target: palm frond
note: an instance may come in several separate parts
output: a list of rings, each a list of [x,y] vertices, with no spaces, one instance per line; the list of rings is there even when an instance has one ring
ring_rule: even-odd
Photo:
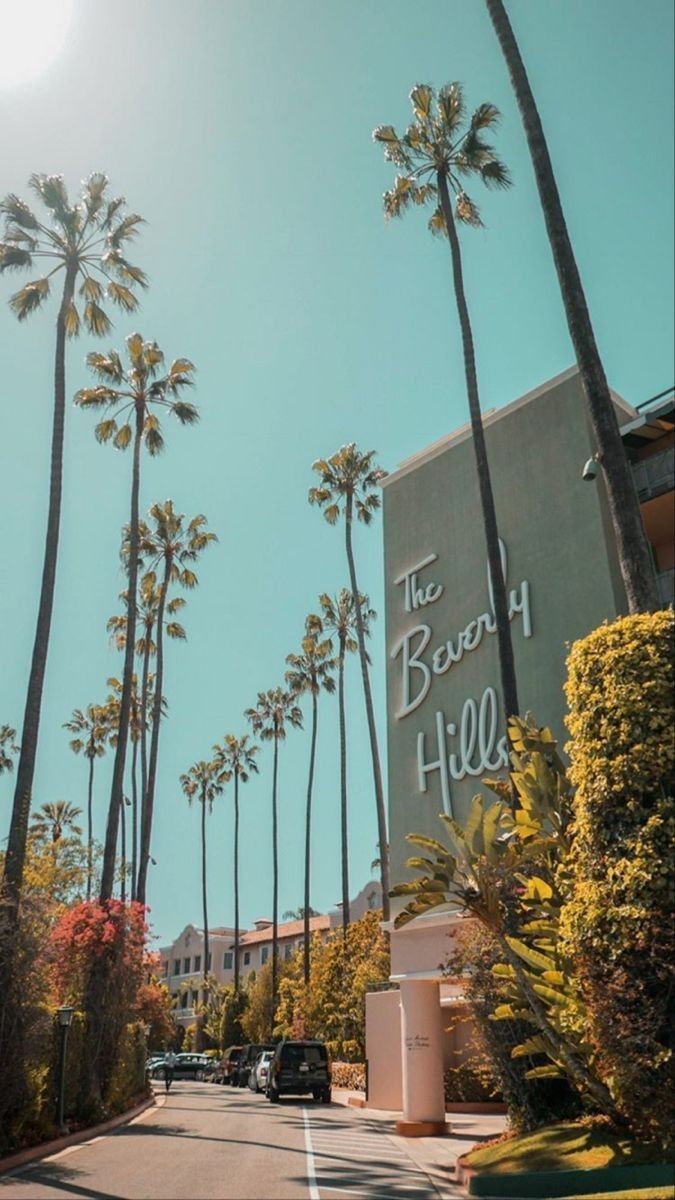
[[[50,284],[46,277],[26,285],[11,297],[9,303],[19,321],[23,321],[34,312],[38,310],[50,294]]]
[[[110,332],[112,328],[112,323],[105,312],[96,302],[92,300],[85,305],[84,312],[84,321],[90,333],[96,336],[103,336]]]
[[[12,270],[21,270],[31,266],[33,261],[30,251],[24,248],[9,242],[4,241],[0,243],[0,273]]]
[[[37,231],[40,223],[26,202],[13,193],[9,193],[0,203],[0,214],[25,230]]]

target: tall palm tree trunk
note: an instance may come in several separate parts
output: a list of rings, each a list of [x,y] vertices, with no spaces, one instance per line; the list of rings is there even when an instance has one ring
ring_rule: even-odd
[[[234,780],[235,825],[234,832],[234,910],[235,926],[234,949],[234,992],[238,995],[240,978],[239,953],[240,932],[239,925],[239,789],[239,776],[235,768]]]
[[[273,1030],[275,1021],[277,999],[278,953],[278,821],[277,798],[278,764],[278,731],[275,727],[273,765],[272,826],[273,850],[273,931],[272,954],[272,984],[270,1036]]]
[[[455,294],[461,329],[467,391],[469,404],[473,444],[478,478],[496,625],[502,693],[506,720],[519,712],[516,677],[505,583],[501,561],[496,513],[480,406],[472,331],[464,288],[461,252],[445,176],[439,173],[437,177],[442,209],[450,244]]]
[[[641,516],[634,483],[621,438],[617,419],[596,342],[583,288],[570,239],[543,128],[518,45],[502,0],[487,0],[487,8],[504,56],[524,126],[566,315],[606,487],[610,512],[616,539],[620,566],[630,612],[652,611],[659,605],[654,568]]]
[[[353,511],[352,496],[347,498],[346,517],[346,546],[351,586],[356,616],[357,637],[370,741],[377,811],[378,837],[381,865],[382,904],[384,922],[390,919],[390,878],[387,828],[379,751],[365,641],[365,634],[358,589],[352,542],[352,521]]]
[[[304,893],[303,936],[303,973],[305,986],[309,986],[310,976],[310,908],[311,874],[311,831],[312,801],[317,733],[318,711],[317,695],[312,691],[312,726],[306,808],[305,837],[305,870]]]
[[[163,686],[164,647],[163,642],[163,622],[166,599],[171,573],[172,560],[170,555],[165,562],[165,569],[160,594],[157,621],[157,657],[153,704],[151,741],[148,771],[147,790],[141,819],[140,849],[139,854],[138,901],[144,905],[146,901],[147,875],[149,860],[157,767]]]
[[[141,829],[145,820],[145,809],[148,803],[148,688],[150,669],[150,640],[154,630],[145,625],[145,646],[143,652],[143,670],[141,688]],[[136,882],[136,892],[138,892],[138,869],[137,867]]]
[[[344,687],[345,665],[345,649],[344,638],[340,636],[340,644],[338,662],[338,699],[339,721],[340,757],[341,835],[342,911],[343,936],[345,939],[350,921],[348,837],[347,776],[346,741],[346,720]]]
[[[126,801],[123,796],[122,804],[120,808],[120,824],[121,846],[121,865],[120,888],[120,897],[123,904],[126,902],[126,872],[127,864],[126,827]]]
[[[115,861],[120,813],[123,802],[123,786],[130,717],[136,629],[139,532],[140,459],[143,427],[143,406],[137,404],[132,476],[128,578],[128,590],[125,651],[119,718],[103,860],[99,898],[103,903],[112,897],[114,883]]]
[[[3,924],[9,936],[9,941],[3,940],[2,960],[10,972],[13,956],[10,946],[16,924],[24,864],[28,825],[37,752],[42,700],[53,608],[59,538],[62,488],[63,450],[65,425],[65,315],[73,297],[77,268],[68,266],[57,320],[54,375],[54,406],[51,451],[49,502],[40,597],[22,730],[13,806],[4,866]],[[0,968],[0,995],[5,996],[5,971]]]
[[[86,899],[90,902],[92,889],[93,855],[93,792],[94,770],[94,758],[90,756],[89,763],[87,807],[87,876]]]
[[[207,1004],[208,991],[209,953],[209,933],[207,903],[207,865],[206,842],[206,791],[205,786],[202,790],[201,802],[202,806],[201,821],[201,856],[202,878],[202,894],[204,941],[203,984],[203,1006]],[[198,1050],[203,1049],[204,1041],[204,1024],[207,1016],[204,1011],[202,1017],[197,1026],[197,1034]]]
[[[132,900],[136,900],[137,875],[138,863],[138,785],[138,739],[136,736],[132,743],[131,783],[132,799],[131,863],[131,875],[130,892]]]

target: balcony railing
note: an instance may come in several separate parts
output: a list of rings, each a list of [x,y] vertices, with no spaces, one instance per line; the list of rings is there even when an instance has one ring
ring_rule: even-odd
[[[639,500],[642,502],[671,490],[675,487],[675,449],[671,447],[650,457],[633,464],[633,473]]]

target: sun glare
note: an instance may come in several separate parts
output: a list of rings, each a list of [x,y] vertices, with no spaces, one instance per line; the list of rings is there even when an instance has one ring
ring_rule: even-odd
[[[0,14],[3,31],[3,49],[0,58],[0,88],[29,82],[38,76],[58,55],[63,47],[73,11],[73,0],[0,0]]]

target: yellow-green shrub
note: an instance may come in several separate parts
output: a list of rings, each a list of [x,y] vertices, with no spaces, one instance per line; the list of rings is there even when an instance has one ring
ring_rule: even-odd
[[[626,617],[603,626],[571,648],[567,686],[570,776],[575,787],[573,846],[566,885],[568,898],[561,915],[562,950],[575,968],[588,1007],[590,1026],[587,1032],[597,1054],[597,1062],[624,1114],[638,1133],[667,1141],[671,1132],[673,1065],[672,999],[675,989],[675,950],[673,931],[672,843],[675,830],[674,782],[675,762],[673,652],[675,648],[675,617],[672,610]]]
[[[339,1061],[334,1061],[331,1066],[332,1087],[340,1089],[359,1091],[365,1091],[365,1063],[361,1062],[355,1063]]]

